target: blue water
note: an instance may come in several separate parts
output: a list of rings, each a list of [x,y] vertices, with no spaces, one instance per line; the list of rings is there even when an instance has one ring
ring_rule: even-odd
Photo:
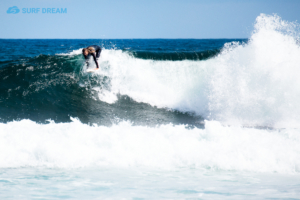
[[[249,39],[187,39],[67,40],[0,40],[0,168],[0,199],[300,199],[300,104],[299,74],[300,48],[293,24],[287,23],[283,28],[279,16],[267,16],[262,14],[257,19],[253,34]],[[99,45],[103,48],[99,62],[100,69],[94,73],[88,73],[86,69],[95,67],[92,59],[87,67],[80,50],[90,45]]]
[[[54,55],[60,53],[66,53],[77,49],[86,47],[92,44],[100,45],[102,47],[106,49],[117,49],[137,53],[148,53],[159,54],[170,53],[185,54],[192,53],[197,54],[204,53],[208,51],[217,52],[221,49],[226,42],[237,41],[247,41],[247,39],[85,39],[40,39],[36,40],[32,39],[1,39],[1,46],[3,47],[0,52],[1,61],[19,59],[37,56],[41,54],[46,55]],[[185,59],[183,55],[181,59]],[[168,57],[165,58],[167,61]],[[181,58],[174,58],[179,59]]]

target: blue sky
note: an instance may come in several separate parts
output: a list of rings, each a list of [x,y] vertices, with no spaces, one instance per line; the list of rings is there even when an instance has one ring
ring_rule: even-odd
[[[97,38],[101,39],[126,38],[248,38],[253,30],[253,25],[257,16],[261,13],[270,14],[276,13],[285,20],[290,21],[300,21],[300,0],[223,0],[212,0],[208,1],[200,0],[124,0],[18,0],[12,0],[6,1],[2,0],[0,3],[0,38]],[[63,14],[55,13],[42,13],[42,8],[67,8],[67,13]],[[7,14],[8,7],[17,6],[20,12],[16,14]],[[23,8],[27,9],[34,8],[40,8],[39,13],[22,13]]]

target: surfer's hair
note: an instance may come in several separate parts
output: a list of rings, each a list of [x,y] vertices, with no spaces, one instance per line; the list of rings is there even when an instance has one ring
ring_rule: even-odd
[[[95,49],[92,47],[90,47],[86,49],[89,51],[87,52],[91,53],[95,53]]]
[[[90,54],[91,53],[95,53],[95,49],[93,47],[89,47],[87,48],[83,48],[82,51],[83,55],[86,51],[87,52]]]

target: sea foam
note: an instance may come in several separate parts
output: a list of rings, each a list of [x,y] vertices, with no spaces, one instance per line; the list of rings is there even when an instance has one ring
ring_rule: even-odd
[[[237,170],[259,172],[300,173],[300,135],[298,129],[274,130],[264,130],[234,126],[224,126],[215,121],[206,121],[204,129],[188,129],[183,125],[163,125],[152,128],[143,126],[133,126],[128,122],[122,122],[109,127],[83,124],[74,118],[72,123],[60,123],[38,124],[29,120],[16,121],[5,124],[0,123],[0,168],[28,167],[69,168],[94,167],[137,167],[173,170],[183,168],[218,170]]]

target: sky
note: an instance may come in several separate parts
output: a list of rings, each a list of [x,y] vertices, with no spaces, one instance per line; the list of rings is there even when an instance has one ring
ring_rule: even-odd
[[[40,39],[44,38],[71,39],[112,39],[155,38],[193,38],[197,39],[218,38],[249,38],[252,32],[256,17],[262,13],[267,14],[277,14],[283,19],[291,22],[300,21],[300,0],[8,0],[0,0],[0,38],[23,39]],[[19,9],[19,14],[7,13],[8,9],[15,6]],[[57,10],[66,9],[66,13],[58,13]],[[32,8],[37,9],[41,9],[36,13],[32,13]],[[42,13],[46,10],[51,8],[51,13]],[[54,8],[55,13],[52,13],[52,8]]]

